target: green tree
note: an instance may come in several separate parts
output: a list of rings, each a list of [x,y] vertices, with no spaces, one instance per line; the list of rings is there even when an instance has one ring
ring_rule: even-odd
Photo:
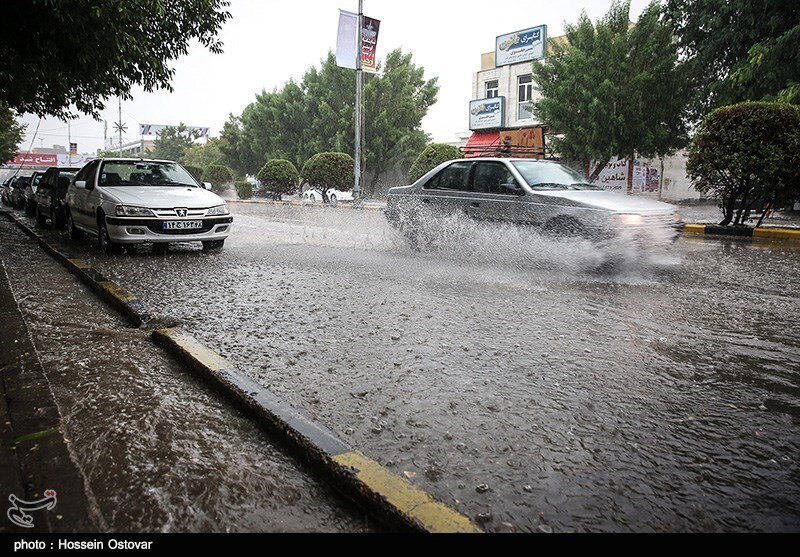
[[[673,41],[671,29],[660,20],[660,7],[654,1],[644,10],[635,26],[629,22],[630,1],[613,2],[606,16],[593,24],[584,12],[576,24],[566,24],[566,43],[553,44],[551,54],[541,63],[533,63],[534,81],[542,97],[533,103],[534,115],[563,135],[552,140],[554,150],[566,159],[575,161],[598,160],[591,180],[596,178],[613,156],[623,158],[664,156],[687,143],[687,136],[684,115],[688,92],[678,62],[677,48]]]
[[[202,182],[203,168],[197,166],[191,165],[183,164],[184,168],[199,182]]]
[[[212,191],[219,192],[225,190],[233,182],[234,178],[232,170],[226,166],[222,165],[209,165],[203,172],[203,180],[212,184]]]
[[[17,154],[19,145],[22,139],[25,126],[18,123],[12,110],[11,110],[0,101],[0,161],[5,162],[13,159]]]
[[[185,152],[194,145],[194,141],[198,138],[198,133],[194,130],[187,128],[182,122],[177,126],[167,126],[158,134],[154,144],[153,149],[149,156],[156,159],[162,159],[183,162]]]
[[[327,151],[353,152],[353,144],[355,80],[352,70],[337,67],[333,54],[329,53],[319,68],[311,67],[299,83],[290,81],[279,90],[259,93],[238,119],[231,117],[222,132],[220,147],[230,165],[243,172],[255,173],[263,160],[276,158],[287,159],[298,168],[315,153]],[[396,168],[405,172],[429,139],[421,128],[421,121],[435,101],[438,90],[436,79],[424,80],[424,69],[415,65],[410,54],[395,50],[388,54],[379,74],[365,76],[364,95],[365,147],[364,153],[366,166],[374,178],[368,188],[374,188],[381,175]]]
[[[160,88],[171,90],[170,81],[175,73],[170,62],[186,54],[194,39],[214,53],[222,52],[222,46],[216,35],[229,16],[227,0],[173,0],[166,2],[147,0],[90,0],[63,2],[48,0],[6,0],[3,4],[3,20],[14,25],[5,25],[0,36],[0,98],[11,108],[21,113],[32,113],[42,116],[49,115],[64,119],[73,116],[72,105],[80,112],[98,117],[108,98],[114,96],[129,98],[131,89],[137,85],[149,92]]]
[[[663,10],[665,18],[677,38],[685,68],[686,79],[692,90],[690,113],[693,121],[699,121],[714,108],[746,100],[764,100],[781,99],[800,103],[800,58],[797,54],[800,40],[800,3],[794,0],[667,0]]]
[[[409,171],[409,181],[412,183],[417,181],[425,174],[440,164],[449,160],[463,158],[459,149],[450,145],[439,143],[433,143],[425,148],[416,158]]]
[[[283,159],[271,159],[258,171],[257,178],[264,188],[279,195],[286,194],[292,194],[297,191],[299,176],[298,172],[294,164],[290,161]]]
[[[722,225],[742,225],[747,218],[752,205],[760,202],[773,203],[793,200],[800,192],[800,107],[784,103],[746,102],[714,110],[703,122],[693,140],[686,171],[699,191],[710,194],[719,201],[723,212]]]
[[[249,181],[244,180],[234,182],[234,186],[237,194],[240,199],[250,199],[252,196],[252,186]]]
[[[305,162],[300,174],[301,180],[322,193],[323,203],[328,201],[328,190],[333,189],[347,191],[353,189],[355,164],[354,160],[349,154],[338,152],[317,153]]]
[[[185,148],[181,161],[185,165],[190,165],[205,168],[213,164],[225,164],[225,158],[219,147],[221,141],[217,138],[210,138],[204,143],[198,144],[194,143]]]

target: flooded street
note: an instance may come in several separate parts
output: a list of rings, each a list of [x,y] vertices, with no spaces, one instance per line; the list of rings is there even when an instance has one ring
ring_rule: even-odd
[[[63,234],[51,237],[160,312],[175,317],[193,335],[365,453],[492,531],[796,531],[800,526],[800,286],[800,247],[791,243],[682,238],[667,252],[636,256],[624,251],[615,275],[595,271],[606,256],[585,242],[542,239],[528,230],[449,222],[433,251],[413,252],[378,212],[231,203],[235,229],[222,251],[210,254],[190,245],[174,246],[164,255],[145,247],[105,257],[86,241],[71,245]],[[145,497],[137,516],[114,520],[126,505],[107,511],[112,527],[134,529],[161,522],[176,530],[273,528],[358,530],[366,525],[352,510],[339,515],[325,486],[306,477],[291,460],[274,450],[250,422],[230,410],[148,343],[144,360],[138,347],[148,341],[75,285],[67,296],[59,287],[29,283],[24,277],[64,272],[27,239],[18,250],[1,252],[24,310],[26,297],[56,299],[56,317],[26,309],[44,365],[52,368],[55,397],[64,400],[71,436],[98,440],[82,456],[89,470],[95,458],[114,458],[120,469],[94,481],[98,501]],[[111,423],[93,418],[101,406],[118,404],[122,396],[125,410]],[[167,502],[159,499],[156,482],[183,486],[185,494]],[[164,466],[164,450],[178,455],[179,468]],[[208,501],[201,516],[192,501]],[[79,381],[70,380],[76,369],[86,373]],[[292,479],[275,484],[274,474]],[[75,305],[93,307],[88,316]]]
[[[152,343],[147,332],[132,328],[4,217],[0,222],[0,259],[8,274],[14,294],[27,323],[59,409],[73,457],[85,478],[98,530],[118,532],[279,531],[370,531],[376,524],[360,511],[344,503],[339,495],[317,480],[282,448],[271,442],[256,426]]]

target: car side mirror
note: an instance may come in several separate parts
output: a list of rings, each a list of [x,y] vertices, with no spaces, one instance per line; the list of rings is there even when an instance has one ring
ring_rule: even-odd
[[[203,182],[203,188],[210,191],[212,188],[212,184],[209,182]]]
[[[506,183],[500,185],[500,189],[504,192],[509,194],[520,195],[524,194],[524,192],[520,186],[515,183]]]
[[[80,180],[74,182],[75,187],[79,189],[86,189],[86,181],[82,180]]]

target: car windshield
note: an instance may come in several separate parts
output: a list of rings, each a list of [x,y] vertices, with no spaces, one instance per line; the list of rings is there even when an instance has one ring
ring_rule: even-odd
[[[530,187],[535,190],[602,190],[603,188],[588,183],[582,175],[567,167],[558,163],[550,162],[526,161],[512,161],[513,165],[520,173]]]
[[[173,162],[161,162],[134,160],[128,161],[106,161],[102,164],[99,180],[99,186],[168,186],[199,187],[197,181],[182,167],[178,164]]]

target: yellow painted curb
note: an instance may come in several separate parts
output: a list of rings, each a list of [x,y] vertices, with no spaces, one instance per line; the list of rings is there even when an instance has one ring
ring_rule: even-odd
[[[685,224],[683,230],[684,232],[689,233],[700,234],[704,234],[705,232],[706,225],[698,224]]]
[[[71,258],[67,261],[77,269],[84,270],[91,268],[91,265],[83,259],[75,259]]]
[[[354,469],[358,479],[369,488],[406,516],[417,522],[427,531],[433,533],[480,533],[467,517],[436,501],[429,495],[398,476],[390,472],[376,462],[356,452],[347,452],[333,457],[334,462],[342,466]]]
[[[174,328],[158,329],[155,333],[171,339],[178,348],[194,359],[202,366],[212,371],[216,371],[232,369],[234,366],[225,358],[201,344],[193,337]]]
[[[115,283],[111,281],[102,281],[97,283],[100,288],[117,300],[126,304],[136,299],[125,290]]]
[[[800,230],[769,228],[755,228],[753,231],[753,237],[775,238],[782,239],[800,240]]]

